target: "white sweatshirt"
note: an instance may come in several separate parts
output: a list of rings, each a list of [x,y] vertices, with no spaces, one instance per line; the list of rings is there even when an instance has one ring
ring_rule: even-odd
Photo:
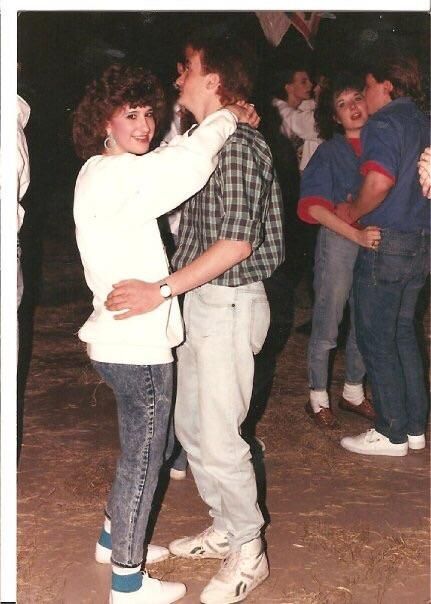
[[[236,127],[236,117],[227,110],[220,110],[207,117],[193,133],[175,137],[168,145],[141,156],[126,153],[112,156],[98,155],[90,158],[81,169],[75,187],[74,214],[77,242],[88,286],[92,290],[94,311],[78,333],[80,339],[87,343],[87,350],[91,359],[102,362],[130,364],[160,364],[172,361],[171,348],[182,342],[184,336],[182,320],[177,299],[167,300],[151,312],[119,321],[114,319],[114,314],[104,307],[104,302],[114,283],[126,279],[140,279],[153,283],[169,275],[168,263],[157,224],[157,217],[171,210],[193,195],[204,186],[217,165],[217,154]]]
[[[27,102],[17,94],[17,190],[18,194],[17,207],[17,230],[19,231],[23,222],[25,212],[20,203],[26,192],[30,182],[30,177],[29,156],[26,138],[24,133],[24,129],[27,124],[30,114],[30,108]]]
[[[176,136],[181,133],[181,108],[179,104],[175,103],[173,110],[173,119],[171,123],[170,128],[168,132],[165,136],[163,140],[162,144],[167,144]],[[170,231],[174,236],[178,235],[179,226],[181,218],[182,211],[180,208],[170,213],[167,216]]]
[[[302,101],[297,109],[290,107],[287,102],[274,97],[272,103],[279,111],[282,121],[280,129],[281,133],[289,139],[294,135],[304,140],[302,155],[299,168],[302,173],[317,148],[322,141],[319,137],[316,130],[314,117],[315,103],[313,99]]]

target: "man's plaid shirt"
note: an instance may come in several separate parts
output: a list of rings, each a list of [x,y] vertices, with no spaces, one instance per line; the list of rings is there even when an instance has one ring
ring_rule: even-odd
[[[228,140],[219,154],[218,166],[205,187],[184,204],[179,230],[178,248],[172,260],[173,267],[177,270],[189,264],[218,240],[238,240],[250,242],[253,250],[252,255],[210,282],[215,285],[238,286],[265,279],[271,275],[284,258],[283,215],[281,192],[273,169],[271,152],[262,135],[256,130],[245,124],[239,124],[236,131]]]

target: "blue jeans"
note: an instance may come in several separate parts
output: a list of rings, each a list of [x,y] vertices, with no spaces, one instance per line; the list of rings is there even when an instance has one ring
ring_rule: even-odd
[[[425,282],[429,268],[429,234],[422,232],[410,233],[382,230],[382,240],[377,252],[362,248],[359,254],[355,272],[354,293],[358,341],[365,363],[372,391],[373,401],[377,416],[375,423],[376,430],[387,437],[394,443],[405,443],[408,435],[424,434],[428,405],[422,361],[414,326],[415,308],[419,293]]]
[[[350,384],[361,384],[365,374],[365,367],[356,342],[352,288],[354,268],[358,252],[358,245],[322,226],[319,231],[316,246],[315,257],[314,278],[315,301],[313,306],[312,329],[308,350],[308,369],[309,385],[311,389],[320,390],[327,390],[329,357],[331,349],[336,349],[339,324],[341,323],[345,306],[349,301],[350,311],[350,326],[346,345],[345,364],[345,381]]]
[[[172,363],[157,365],[134,365],[103,363],[93,361],[93,365],[102,378],[112,389],[116,398],[121,452],[117,463],[116,474],[106,505],[106,513],[111,519],[112,553],[112,562],[118,566],[129,567],[139,567],[143,559],[144,540],[150,511],[162,464],[164,459],[172,400],[172,387],[173,367]]]

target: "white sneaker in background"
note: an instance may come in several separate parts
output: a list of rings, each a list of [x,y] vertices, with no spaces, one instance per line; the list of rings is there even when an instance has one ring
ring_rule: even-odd
[[[408,442],[397,444],[391,443],[389,439],[375,430],[376,429],[370,429],[366,432],[352,437],[345,437],[341,439],[341,446],[346,449],[352,452],[365,455],[399,456],[403,456],[407,455],[408,449]]]
[[[153,564],[162,561],[170,557],[169,551],[166,547],[150,544],[148,546],[146,559],[144,564]],[[105,564],[111,564],[111,559],[112,549],[103,545],[99,542],[96,542],[95,558],[98,563]]]
[[[243,601],[249,594],[254,589],[268,577],[269,573],[269,568],[264,546],[261,538],[257,538],[241,546],[239,550],[232,551],[223,562],[221,567],[217,574],[213,577],[201,593],[200,600],[202,604],[231,604]]]
[[[170,470],[170,478],[174,479],[175,480],[183,480],[186,478],[187,474],[186,470],[179,470],[175,468],[172,467]]]
[[[159,545],[149,544],[147,550],[145,561],[145,565],[157,563],[167,559],[170,555],[168,548]]]
[[[420,434],[422,435],[408,435],[408,447],[413,450],[417,450],[424,449],[426,445],[425,434]]]

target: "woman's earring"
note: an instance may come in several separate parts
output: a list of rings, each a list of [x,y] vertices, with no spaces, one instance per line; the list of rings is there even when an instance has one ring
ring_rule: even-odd
[[[108,134],[103,143],[105,149],[108,150],[113,149],[117,144],[117,143],[112,135],[112,133],[110,134]]]

